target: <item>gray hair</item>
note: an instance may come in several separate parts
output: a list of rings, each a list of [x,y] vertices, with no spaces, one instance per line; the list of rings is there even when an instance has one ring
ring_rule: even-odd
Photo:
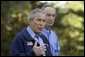
[[[45,5],[40,9],[45,10],[43,9],[47,7],[51,7],[53,6],[49,3],[48,3]]]
[[[37,8],[33,10],[32,10],[29,15],[28,18],[31,19],[37,14],[35,13],[40,13],[44,14],[46,13],[42,10],[38,8]]]
[[[41,9],[43,10],[47,7],[52,7],[53,8],[52,4],[50,3],[48,3],[44,5]],[[55,9],[55,13],[57,17],[57,13]]]

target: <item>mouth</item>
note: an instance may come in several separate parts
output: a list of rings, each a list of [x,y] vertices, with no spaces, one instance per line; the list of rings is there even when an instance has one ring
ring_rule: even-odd
[[[42,27],[38,27],[39,30],[42,30]]]
[[[49,22],[49,24],[53,24],[53,22]]]
[[[53,23],[53,21],[48,21],[48,23]]]

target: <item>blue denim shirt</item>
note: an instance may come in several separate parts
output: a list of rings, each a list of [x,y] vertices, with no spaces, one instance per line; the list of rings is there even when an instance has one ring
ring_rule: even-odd
[[[41,33],[45,36],[46,36],[49,41],[50,45],[51,52],[53,56],[59,56],[60,54],[60,48],[58,39],[56,34],[50,29],[51,30],[43,29]]]

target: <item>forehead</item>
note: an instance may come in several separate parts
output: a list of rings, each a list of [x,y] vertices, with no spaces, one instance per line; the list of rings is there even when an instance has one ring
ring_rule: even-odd
[[[45,19],[46,15],[42,13],[36,13],[35,18],[38,19],[38,18]]]
[[[43,9],[45,10],[44,11],[48,14],[55,14],[55,9],[51,7],[47,7]]]

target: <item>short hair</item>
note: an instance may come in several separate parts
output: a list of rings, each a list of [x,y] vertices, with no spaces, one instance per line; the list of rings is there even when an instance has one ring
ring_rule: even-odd
[[[29,15],[28,18],[31,19],[37,14],[35,13],[40,13],[44,14],[46,13],[42,10],[38,8],[37,8],[33,10],[32,10]]]
[[[48,7],[52,7],[52,4],[48,3],[41,8],[43,11],[44,9],[44,8]]]
[[[52,7],[53,8],[52,4],[50,3],[45,4],[41,9],[44,10],[46,7]],[[55,10],[55,13],[57,17],[57,13],[56,10]],[[55,9],[55,8],[54,8]]]

